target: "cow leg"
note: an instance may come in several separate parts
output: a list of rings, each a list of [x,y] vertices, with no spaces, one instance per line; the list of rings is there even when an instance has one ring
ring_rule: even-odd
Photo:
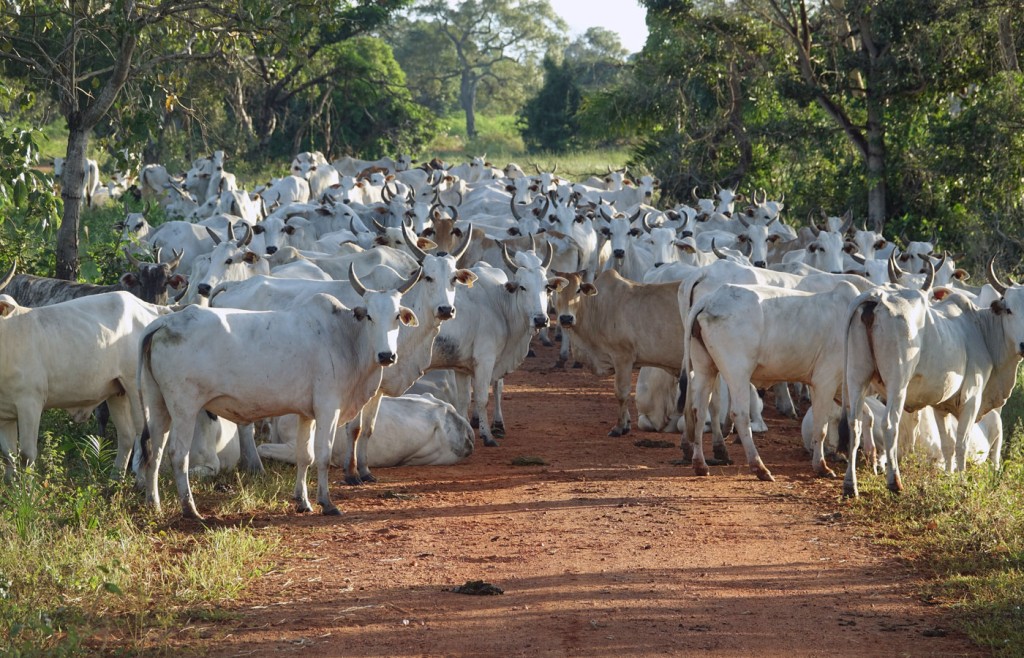
[[[342,467],[344,475],[344,484],[351,486],[357,486],[363,483],[358,475],[357,458],[355,452],[356,443],[362,431],[362,411],[352,420],[337,429],[335,436],[336,448],[339,454],[336,462]]]
[[[710,431],[712,436],[713,458],[709,464],[718,465],[728,465],[733,463],[729,456],[723,429],[724,423],[722,419],[723,406],[727,411],[729,403],[729,396],[723,380],[716,374],[711,381],[715,382],[710,391],[705,414],[710,418]]]
[[[190,449],[195,435],[196,417],[199,410],[176,409],[172,414],[172,420],[168,450],[183,517],[198,520],[204,519],[196,509],[189,482],[188,472]]]
[[[297,513],[311,512],[312,508],[308,496],[308,491],[306,483],[306,477],[309,467],[313,460],[312,425],[312,420],[299,415],[295,441],[296,482],[293,496],[297,503]]]
[[[762,416],[763,407],[763,403],[754,386],[751,383],[750,412],[752,433],[765,433],[769,430]]]
[[[563,331],[559,328],[562,338],[559,353],[559,358],[558,362],[563,366],[568,360],[571,355],[571,332],[567,331]]]
[[[628,434],[631,428],[631,420],[628,406],[632,385],[632,363],[621,362],[615,364],[615,392],[619,406],[617,423],[608,435],[614,437],[622,436]]]
[[[539,337],[542,345],[546,347],[550,347],[554,345],[550,335],[551,331],[550,326],[545,328],[538,332]]]
[[[33,464],[38,456],[38,433],[43,404],[34,400],[27,404],[18,404],[17,409],[17,422],[20,452],[23,463],[27,466]]]
[[[496,438],[505,438],[505,428],[502,409],[502,398],[504,386],[504,382],[503,378],[498,378],[492,385],[492,395],[494,402],[494,419],[491,425],[492,435]]]
[[[781,414],[790,418],[797,418],[798,415],[796,407],[790,393],[789,387],[786,382],[778,382],[773,387],[776,410]]]
[[[981,402],[981,382],[976,379],[973,389],[979,393],[969,397],[963,404],[958,420],[955,448],[955,460],[954,469],[961,471],[965,471],[967,467],[967,460],[966,455],[971,432],[977,420]]]
[[[751,402],[750,398],[751,392],[749,375],[738,375],[734,373],[728,373],[726,377],[729,386],[731,417],[745,451],[748,466],[753,474],[763,481],[774,481],[774,477],[763,463],[758,453],[752,437],[749,411]]]
[[[133,421],[132,402],[136,398],[127,394],[108,398],[107,405],[109,416],[115,426],[118,440],[116,457],[112,468],[111,479],[120,480],[125,474],[127,465],[134,443],[136,435],[136,426]]]
[[[693,358],[694,370],[687,386],[686,399],[684,410],[686,430],[683,436],[684,441],[689,441],[691,450],[691,461],[695,474],[699,476],[708,476],[710,472],[703,450],[704,419],[707,415],[714,384],[717,380],[717,375],[702,371],[698,371],[698,361],[704,361],[700,358]],[[701,349],[701,357],[706,358],[706,353]],[[718,436],[722,436],[719,429]]]
[[[836,474],[827,464],[824,453],[828,425],[837,418],[836,408],[832,396],[823,392],[828,388],[817,384],[814,388],[814,396],[808,413],[812,414],[811,434],[813,447],[812,467],[817,477],[830,478],[835,478]]]
[[[10,482],[14,476],[16,471],[16,464],[13,452],[13,447],[18,444],[17,433],[17,425],[16,421],[2,421],[0,424],[0,457],[3,460],[5,469],[5,481]]]
[[[906,387],[898,388],[890,391],[886,406],[885,431],[886,476],[888,489],[894,493],[900,493],[903,489],[899,468],[897,455],[898,449],[898,430],[901,416],[906,400]]]
[[[362,431],[353,436],[356,453],[356,461],[357,471],[355,475],[361,483],[369,483],[376,482],[377,478],[370,472],[367,453],[368,442],[373,435],[381,401],[384,394],[379,388],[377,392],[363,407],[358,417],[362,424]]]
[[[317,498],[322,510],[322,514],[326,516],[337,516],[341,514],[340,510],[330,501],[329,484],[329,470],[334,436],[340,416],[340,408],[324,413],[318,414],[315,431],[314,442],[315,463],[317,470]]]
[[[246,472],[257,475],[263,475],[265,470],[255,442],[255,431],[252,423],[238,425],[238,429],[240,446],[240,463],[242,467]]]
[[[474,415],[478,418],[479,434],[486,447],[495,447],[499,445],[492,435],[488,422],[487,409],[488,396],[493,370],[493,363],[488,367],[479,364],[475,369],[473,379],[473,396]]]

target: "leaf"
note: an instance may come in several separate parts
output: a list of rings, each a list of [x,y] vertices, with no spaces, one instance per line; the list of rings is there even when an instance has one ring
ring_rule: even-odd
[[[13,200],[15,207],[20,208],[24,207],[28,196],[28,187],[26,183],[23,179],[15,181],[13,189]]]
[[[123,596],[123,592],[121,588],[115,583],[109,582],[104,582],[103,587],[107,592],[120,596]]]

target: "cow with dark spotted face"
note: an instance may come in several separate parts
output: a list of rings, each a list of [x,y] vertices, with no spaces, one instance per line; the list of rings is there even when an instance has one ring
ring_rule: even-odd
[[[126,291],[149,303],[166,305],[168,301],[167,286],[182,290],[187,284],[187,278],[174,272],[183,255],[176,251],[174,259],[168,263],[148,263],[139,261],[130,253],[126,254],[133,269],[123,274],[117,284],[105,285],[72,282],[63,280],[26,274],[12,275],[9,280],[5,277],[6,285],[0,285],[0,291],[13,297],[22,307],[42,307],[82,297],[116,291]],[[16,270],[12,265],[11,274]]]

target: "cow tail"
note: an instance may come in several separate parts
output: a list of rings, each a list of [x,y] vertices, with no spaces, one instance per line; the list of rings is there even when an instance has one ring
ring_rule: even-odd
[[[850,441],[851,435],[848,412],[846,405],[848,401],[844,400],[844,402],[838,427],[838,452],[846,454],[849,454]]]
[[[137,386],[144,423],[140,441],[141,465],[144,466],[149,463],[152,456],[151,441],[151,435],[149,425],[149,415],[143,392],[143,380],[146,376],[152,381],[152,374],[150,360],[153,335],[158,331],[159,327],[146,333],[141,339],[137,379]]]

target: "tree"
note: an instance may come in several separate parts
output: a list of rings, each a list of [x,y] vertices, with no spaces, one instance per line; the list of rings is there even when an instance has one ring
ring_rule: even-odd
[[[536,61],[543,52],[560,44],[559,32],[567,29],[563,20],[556,15],[547,0],[464,0],[454,9],[444,0],[433,0],[415,11],[433,21],[442,37],[454,47],[457,68],[446,75],[459,79],[459,105],[465,113],[467,137],[474,138],[477,134],[475,114],[478,94],[482,84],[492,83],[499,86],[502,82],[501,69],[511,63]]]
[[[41,85],[56,100],[69,128],[63,190],[64,210],[57,240],[56,276],[74,280],[79,273],[78,244],[81,210],[80,192],[90,134],[125,92],[140,89],[159,72],[167,76],[187,64],[230,61],[233,53],[248,49],[267,87],[261,108],[254,121],[242,112],[243,105],[237,105],[240,123],[252,122],[254,131],[272,133],[281,107],[290,97],[333,75],[333,70],[324,71],[320,77],[295,82],[312,56],[327,45],[379,24],[395,7],[406,5],[406,0],[339,2],[308,0],[282,5],[271,2],[238,3],[230,0],[157,0],[151,3],[124,0],[101,4],[84,1],[25,0],[4,3],[0,15],[0,60],[5,74]],[[168,112],[180,100],[169,85],[164,85],[163,108]],[[221,72],[228,90],[237,91],[235,80]]]
[[[627,51],[622,47],[617,34],[595,26],[576,39],[565,50],[560,63],[553,54],[546,55],[543,62],[544,85],[520,110],[518,124],[527,148],[532,151],[546,150],[561,151],[580,144],[580,126],[577,114],[586,94],[600,91],[615,83],[623,69]]]

